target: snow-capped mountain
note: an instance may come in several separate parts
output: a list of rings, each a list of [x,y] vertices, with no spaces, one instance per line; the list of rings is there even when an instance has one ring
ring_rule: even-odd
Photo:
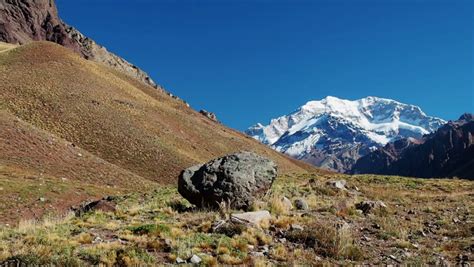
[[[353,164],[361,157],[391,141],[406,137],[420,138],[424,135],[434,131],[447,122],[439,118],[427,116],[418,106],[404,104],[393,100],[375,97],[368,97],[352,101],[329,96],[319,101],[310,101],[290,114],[271,120],[270,124],[265,126],[259,123],[246,130],[247,134],[279,151],[321,167],[342,172],[350,171]]]

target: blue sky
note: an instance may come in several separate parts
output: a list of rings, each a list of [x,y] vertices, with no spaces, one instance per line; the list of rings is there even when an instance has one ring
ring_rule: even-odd
[[[360,1],[354,0],[316,1],[225,0],[221,1],[93,0],[57,0],[60,15],[64,20],[109,49],[145,70],[161,85],[187,101],[196,109],[205,109],[215,112],[225,124],[241,130],[257,122],[267,123],[270,118],[286,114],[310,100],[321,99],[328,95],[349,99],[361,98],[369,95],[390,98],[406,103],[418,105],[428,114],[454,120],[464,112],[474,112],[474,1],[452,0],[412,0]]]

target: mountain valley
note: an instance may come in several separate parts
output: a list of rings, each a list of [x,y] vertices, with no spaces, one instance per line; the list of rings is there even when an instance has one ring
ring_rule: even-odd
[[[218,110],[197,110],[153,81],[143,70],[98,44],[61,20],[54,0],[0,0],[0,266],[159,266],[166,265],[211,266],[425,265],[446,266],[471,266],[474,258],[474,116],[468,112],[455,121],[448,121],[425,114],[420,107],[388,99],[371,96],[356,100],[346,100],[331,96],[307,103],[291,113],[271,120],[268,125],[257,124],[242,132],[226,126]],[[204,90],[193,83],[190,90]]]

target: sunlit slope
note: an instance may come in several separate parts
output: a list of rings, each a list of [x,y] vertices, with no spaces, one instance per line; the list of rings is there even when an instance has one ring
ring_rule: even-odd
[[[0,110],[0,222],[14,221],[20,218],[39,216],[45,211],[65,210],[83,200],[90,198],[95,198],[110,194],[117,194],[150,188],[154,183],[97,157],[75,145],[45,131],[39,129],[15,117],[4,110]]]
[[[160,91],[142,84],[105,66],[82,59],[67,49],[55,44],[46,42],[36,42],[0,53],[0,107],[39,128],[52,133],[78,146],[102,159],[147,179],[163,183],[174,182],[177,176],[182,169],[196,163],[206,161],[217,156],[244,149],[251,150],[270,157],[278,162],[281,173],[302,172],[313,169],[307,165],[279,154],[240,133],[213,122],[189,108],[183,102],[174,99]]]

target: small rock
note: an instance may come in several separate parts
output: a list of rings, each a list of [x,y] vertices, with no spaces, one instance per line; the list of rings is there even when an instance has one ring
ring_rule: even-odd
[[[261,210],[263,211],[248,212],[244,213],[232,214],[231,217],[231,221],[235,223],[250,224],[252,224],[258,226],[262,220],[269,219],[267,220],[271,219],[271,217],[270,212],[266,210]]]
[[[199,113],[211,120],[217,122],[218,122],[217,116],[212,112],[209,112],[205,110],[200,110]]]
[[[104,242],[103,241],[103,239],[98,236],[96,236],[92,243],[95,244]]]
[[[291,224],[291,228],[292,230],[296,230],[303,231],[304,229],[301,225],[297,224]]]
[[[218,221],[212,225],[212,232],[214,233],[223,234],[229,237],[232,237],[236,235],[240,235],[245,229],[247,225],[240,223],[235,223],[231,221],[220,220]]]
[[[39,200],[41,202],[45,202],[46,200],[46,198],[42,197],[40,197]]]
[[[255,246],[253,245],[249,245],[247,246],[248,250],[250,250],[251,251],[255,249]]]
[[[334,188],[335,189],[341,190],[345,190],[347,188],[345,187],[347,183],[345,180],[334,180],[332,181],[328,181],[327,184],[328,185]]]
[[[202,260],[199,256],[195,255],[193,255],[190,259],[189,261],[194,264],[199,264]]]
[[[383,209],[387,208],[386,204],[384,202],[380,201],[365,201],[358,203],[355,205],[356,209],[361,210],[362,210],[364,214],[368,214],[377,209]]]
[[[80,216],[85,213],[91,211],[99,210],[105,212],[115,212],[116,210],[116,204],[113,199],[112,197],[105,197],[105,198],[87,203],[84,203],[78,207],[74,207],[71,209],[75,212],[76,216]]]
[[[265,255],[265,253],[263,252],[256,252],[254,251],[250,253],[253,257],[264,257]]]
[[[186,261],[179,257],[176,259],[176,263],[178,264],[182,264],[186,263]]]
[[[283,204],[287,210],[292,210],[293,208],[292,202],[286,197],[284,195],[281,200]]]
[[[393,260],[397,262],[401,262],[393,255],[389,255],[388,257]]]
[[[80,157],[84,156],[80,153],[76,154]]]
[[[304,199],[296,199],[295,201],[295,205],[296,209],[301,210],[307,210],[309,209],[309,205],[307,203]]]
[[[457,218],[453,218],[453,223],[458,223],[461,221]]]
[[[467,263],[469,260],[469,256],[464,254],[460,254],[457,256],[457,260],[462,263]]]

